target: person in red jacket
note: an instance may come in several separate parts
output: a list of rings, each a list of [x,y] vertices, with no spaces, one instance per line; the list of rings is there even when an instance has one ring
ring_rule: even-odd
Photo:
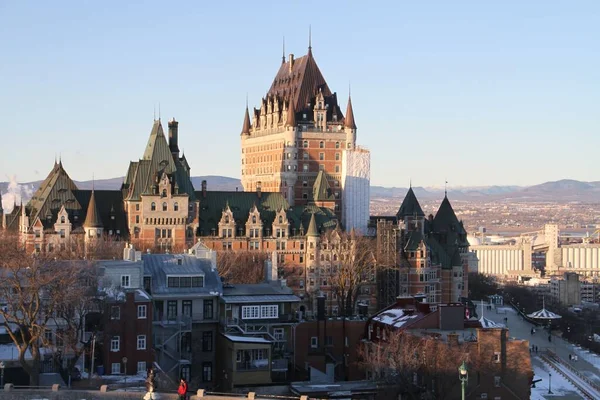
[[[185,379],[181,378],[177,393],[178,393],[179,397],[180,400],[186,400],[188,388],[187,381],[186,383]]]

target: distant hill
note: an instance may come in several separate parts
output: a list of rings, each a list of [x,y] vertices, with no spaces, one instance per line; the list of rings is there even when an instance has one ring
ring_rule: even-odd
[[[574,201],[589,202],[600,202],[600,181],[587,182],[565,179],[526,187],[516,186],[490,186],[449,188],[448,193],[453,200],[476,201],[528,201],[532,202],[541,201],[570,202]],[[191,177],[192,182],[196,190],[201,190],[201,181],[207,180],[207,190],[220,191],[229,191],[242,190],[241,181],[236,178],[210,175]],[[26,202],[42,181],[20,183],[12,182],[12,188],[8,190],[9,182],[0,182],[0,190],[3,195],[4,205],[8,204],[8,197],[13,193],[20,191]],[[403,198],[409,188],[402,187],[393,187],[371,186],[371,199]],[[444,198],[444,188],[436,187],[412,187],[417,197],[424,200]],[[102,190],[119,189],[123,181],[123,177],[95,180],[93,184],[96,189]],[[91,189],[93,181],[75,181],[76,185],[82,189]]]

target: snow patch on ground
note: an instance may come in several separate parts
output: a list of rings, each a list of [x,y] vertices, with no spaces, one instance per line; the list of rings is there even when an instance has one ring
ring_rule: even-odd
[[[533,364],[534,375],[534,380],[541,379],[543,381],[536,383],[536,387],[531,389],[531,400],[545,400],[549,398],[559,398],[560,396],[564,396],[571,393],[578,393],[573,385],[562,376],[555,371],[550,369],[546,364],[541,365]],[[551,381],[551,389],[553,394],[548,394],[549,374],[550,372],[552,374]]]

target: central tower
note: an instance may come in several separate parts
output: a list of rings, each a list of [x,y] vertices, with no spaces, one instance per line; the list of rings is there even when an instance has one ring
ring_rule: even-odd
[[[252,112],[246,107],[241,136],[242,158],[242,184],[245,191],[280,192],[292,206],[309,204],[330,207],[340,216],[343,196],[343,163],[345,151],[356,147],[356,127],[350,97],[345,115],[341,111],[336,93],[331,91],[316,63],[310,45],[307,54],[296,59],[292,53],[286,59],[284,54],[278,71],[265,97],[261,100],[259,109],[254,108]]]

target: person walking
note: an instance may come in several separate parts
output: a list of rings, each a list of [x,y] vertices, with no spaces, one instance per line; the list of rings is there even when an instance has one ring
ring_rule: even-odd
[[[186,379],[181,378],[179,386],[177,392],[179,396],[179,400],[186,400],[187,396],[188,386],[186,381],[184,380]]]

